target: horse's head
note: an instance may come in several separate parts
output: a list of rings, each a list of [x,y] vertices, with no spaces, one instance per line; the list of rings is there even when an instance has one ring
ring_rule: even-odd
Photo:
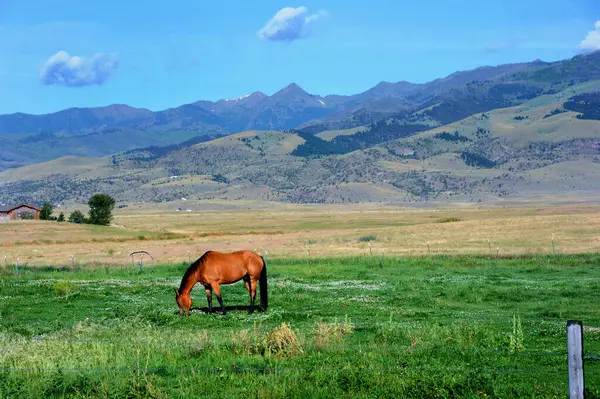
[[[182,314],[185,309],[187,315],[188,314],[189,314],[192,304],[192,300],[189,294],[190,293],[184,294],[180,294],[178,289],[174,289],[176,294],[176,301],[179,307],[180,314]]]

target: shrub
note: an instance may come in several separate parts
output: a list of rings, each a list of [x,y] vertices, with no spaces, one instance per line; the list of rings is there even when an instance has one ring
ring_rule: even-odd
[[[67,281],[59,281],[55,283],[54,283],[52,287],[52,289],[60,296],[64,296],[66,300],[67,299],[75,292],[75,286],[69,282]]]
[[[321,322],[318,323],[315,329],[314,344],[316,348],[328,346],[331,342],[338,343],[342,340],[344,336],[352,332],[354,328],[346,316],[344,323],[338,323],[336,320],[333,324],[328,324]]]
[[[214,174],[212,180],[216,182],[228,184],[229,182],[229,180],[224,176],[220,174]]]
[[[197,339],[192,343],[190,345],[189,352],[190,350],[190,355],[194,357],[198,357],[202,355],[206,349],[210,346],[210,340],[207,331],[203,330],[199,335]]]
[[[456,131],[452,134],[448,132],[444,131],[445,132],[434,134],[434,138],[448,141],[459,142],[466,142],[471,140],[468,137],[460,135],[458,131]]]
[[[252,330],[248,329],[242,330],[234,334],[232,338],[233,343],[232,350],[236,353],[261,354],[259,355],[273,354],[285,357],[304,353],[300,342],[295,332],[284,323],[280,326],[274,328],[267,333],[266,338],[262,333],[262,322],[258,326],[255,322]]]
[[[232,348],[233,352],[238,354],[243,353],[264,355],[267,347],[266,339],[262,334],[262,320],[258,325],[254,322],[253,330],[247,329],[242,330],[237,333],[232,333]]]
[[[562,105],[567,110],[581,113],[576,117],[579,119],[585,119],[600,120],[600,93],[596,92],[597,93],[587,93],[572,97]]]
[[[485,156],[474,153],[466,152],[466,151],[461,153],[461,157],[466,164],[473,167],[492,168],[496,166],[496,162],[493,161],[485,157]]]
[[[457,222],[461,221],[461,219],[454,217],[449,217],[447,218],[439,219],[435,222],[438,223],[446,223]]]
[[[558,114],[567,112],[566,110],[562,109],[554,109],[554,110],[544,116],[543,119],[545,119]]]
[[[374,235],[365,235],[358,238],[359,243],[360,242],[365,242],[376,241],[377,237]]]
[[[266,340],[270,352],[282,356],[291,356],[304,353],[300,342],[297,337],[296,333],[284,322],[278,327],[274,328],[268,332]]]
[[[115,200],[110,196],[106,194],[96,194],[91,196],[88,202],[90,208],[89,215],[89,223],[99,225],[109,225],[112,218],[112,211],[115,204]]]
[[[51,220],[51,215],[53,211],[53,207],[51,203],[45,201],[41,208],[40,212],[39,217],[42,220]]]
[[[81,224],[85,224],[87,221],[84,215],[81,211],[77,210],[74,210],[70,215],[68,219],[68,222],[72,223]]]

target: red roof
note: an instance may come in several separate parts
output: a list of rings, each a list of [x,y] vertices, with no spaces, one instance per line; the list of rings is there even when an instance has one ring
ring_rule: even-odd
[[[0,208],[0,213],[8,213],[14,210],[15,209],[22,207],[27,207],[33,209],[37,211],[41,211],[40,210],[38,207],[31,205],[23,203],[18,205],[17,205],[6,208]]]

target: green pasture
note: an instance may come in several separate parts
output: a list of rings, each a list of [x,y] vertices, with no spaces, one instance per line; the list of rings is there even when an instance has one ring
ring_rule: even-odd
[[[32,269],[9,265],[0,270],[0,398],[93,397],[179,397],[428,398],[567,398],[566,320],[583,320],[587,398],[600,397],[600,266],[600,255],[594,254],[499,258],[480,256],[386,257],[382,268],[380,256],[345,258],[268,258],[269,311],[247,315],[248,297],[242,282],[221,288],[228,315],[207,314],[198,308],[187,318],[179,317],[172,287],[177,287],[187,265],[145,266],[141,271],[129,266]],[[194,308],[207,307],[202,286],[193,290]]]

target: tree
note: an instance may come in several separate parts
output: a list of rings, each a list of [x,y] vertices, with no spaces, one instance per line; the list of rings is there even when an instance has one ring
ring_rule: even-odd
[[[58,217],[57,221],[59,222],[63,222],[65,221],[65,217],[63,212],[61,212]]]
[[[85,217],[83,213],[79,210],[75,210],[69,215],[68,222],[73,223],[80,224],[84,224],[87,222]]]
[[[52,220],[51,215],[53,211],[53,207],[51,203],[47,202],[44,202],[41,208],[40,212],[39,219],[44,220]]]
[[[109,225],[112,218],[112,211],[115,204],[115,200],[110,196],[106,194],[96,194],[89,198],[88,204],[90,208],[89,214],[89,218],[88,223],[92,224],[101,225]]]

